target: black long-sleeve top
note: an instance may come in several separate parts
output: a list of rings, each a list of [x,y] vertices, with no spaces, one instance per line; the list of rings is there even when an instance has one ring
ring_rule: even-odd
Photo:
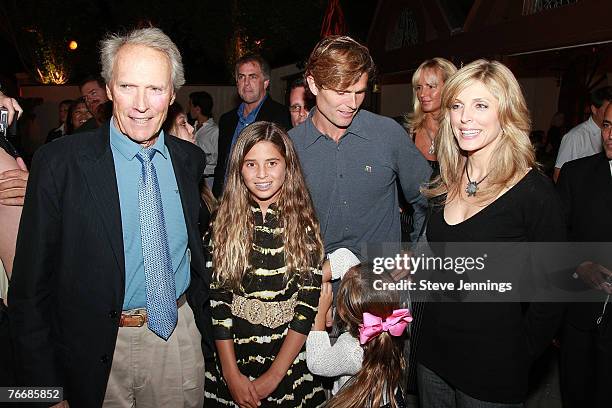
[[[529,365],[550,343],[561,321],[563,308],[557,303],[533,303],[527,306],[520,303],[488,303],[430,302],[425,305],[417,357],[418,362],[432,370],[454,387],[471,396],[484,401],[514,403],[524,401],[527,391]],[[450,225],[445,222],[443,206],[438,206],[432,213],[428,227],[428,238],[433,247],[443,242],[557,242],[565,240],[566,232],[559,199],[550,180],[536,170],[531,170],[526,176],[504,194],[473,216],[458,224]]]

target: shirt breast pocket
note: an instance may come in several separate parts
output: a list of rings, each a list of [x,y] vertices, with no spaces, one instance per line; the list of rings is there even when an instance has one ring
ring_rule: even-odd
[[[365,161],[367,162],[353,163],[350,167],[350,172],[353,176],[357,184],[356,188],[363,197],[368,197],[372,199],[385,195],[389,190],[389,186],[392,185],[395,179],[393,170],[379,161]]]

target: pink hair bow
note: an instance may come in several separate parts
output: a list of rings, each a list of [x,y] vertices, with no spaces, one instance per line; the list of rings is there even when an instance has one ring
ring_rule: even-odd
[[[408,309],[395,309],[391,315],[387,317],[384,321],[379,317],[366,312],[363,315],[363,324],[359,324],[359,336],[360,344],[362,345],[370,341],[381,333],[385,331],[389,332],[393,336],[401,336],[408,325],[413,319]]]

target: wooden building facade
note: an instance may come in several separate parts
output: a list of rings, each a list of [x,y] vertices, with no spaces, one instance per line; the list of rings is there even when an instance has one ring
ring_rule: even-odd
[[[535,129],[545,129],[555,111],[565,112],[569,126],[584,120],[588,94],[591,90],[612,83],[612,26],[609,16],[612,8],[611,0],[380,0],[368,35],[368,44],[379,69],[377,88],[380,92],[377,100],[380,113],[392,116],[410,110],[412,94],[410,82],[413,72],[423,60],[437,56],[449,59],[459,66],[478,58],[497,59],[510,67],[521,83],[532,112]]]

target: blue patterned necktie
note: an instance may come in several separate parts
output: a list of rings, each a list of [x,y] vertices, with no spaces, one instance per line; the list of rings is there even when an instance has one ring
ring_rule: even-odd
[[[148,323],[148,328],[165,340],[169,338],[175,328],[177,320],[177,309],[175,283],[164,216],[160,190],[155,168],[152,162],[155,150],[150,148],[144,148],[135,156],[142,162],[142,171],[138,189],[140,220],[140,229],[144,262]]]

